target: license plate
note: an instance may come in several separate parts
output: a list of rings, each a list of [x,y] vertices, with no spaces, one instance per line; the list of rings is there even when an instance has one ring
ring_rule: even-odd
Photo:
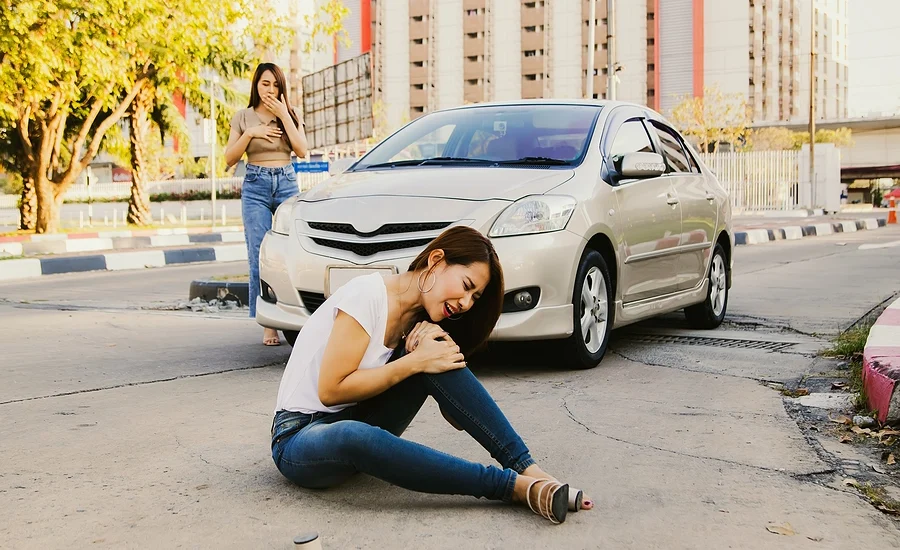
[[[326,269],[325,286],[325,297],[327,298],[335,292],[342,286],[356,277],[368,275],[373,273],[390,274],[395,274],[399,272],[395,266],[372,266],[360,267],[338,266],[328,266]]]

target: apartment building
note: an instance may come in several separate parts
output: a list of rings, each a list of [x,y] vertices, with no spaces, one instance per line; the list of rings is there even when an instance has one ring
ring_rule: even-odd
[[[373,54],[376,102],[382,105],[390,127],[430,111],[475,102],[529,98],[585,98],[588,78],[593,78],[593,97],[605,99],[607,88],[607,0],[596,1],[594,68],[588,73],[588,48],[590,0],[344,0],[352,15],[344,23],[353,44],[336,46],[333,61],[342,61],[370,50]],[[617,99],[636,102],[667,112],[685,95],[702,95],[705,86],[718,85],[722,90],[746,96],[756,121],[801,120],[809,115],[809,68],[811,32],[815,32],[817,50],[815,84],[818,118],[846,117],[848,76],[847,47],[848,0],[616,0]],[[814,30],[811,24],[813,3],[816,10]]]

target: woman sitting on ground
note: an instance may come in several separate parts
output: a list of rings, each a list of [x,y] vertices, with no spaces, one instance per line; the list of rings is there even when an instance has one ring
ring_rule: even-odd
[[[462,494],[524,504],[556,524],[565,520],[567,511],[593,507],[580,493],[545,473],[533,460],[529,451],[483,386],[467,368],[465,358],[486,341],[501,313],[504,289],[501,266],[491,242],[479,232],[467,227],[454,227],[442,233],[413,262],[406,273],[386,276],[374,274],[359,277],[342,286],[312,315],[298,337],[280,385],[272,431],[272,455],[280,473],[299,486],[314,489],[332,488],[360,471],[412,491],[446,494]],[[470,462],[400,438],[429,395],[435,398],[445,418],[455,427],[466,431],[497,459],[502,468]]]

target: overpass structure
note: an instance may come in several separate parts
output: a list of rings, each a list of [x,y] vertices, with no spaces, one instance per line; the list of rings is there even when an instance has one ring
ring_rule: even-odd
[[[850,183],[858,179],[900,178],[900,115],[887,117],[826,120],[816,122],[816,129],[837,129],[845,127],[851,129],[853,145],[840,148],[841,158],[841,182]],[[808,131],[807,122],[774,122],[754,124],[752,128],[782,127],[795,131]]]

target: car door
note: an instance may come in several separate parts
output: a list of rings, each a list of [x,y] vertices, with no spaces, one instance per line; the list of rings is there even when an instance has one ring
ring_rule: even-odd
[[[665,176],[640,179],[622,179],[614,182],[614,192],[617,210],[615,231],[623,250],[619,284],[623,302],[627,303],[663,295],[677,290],[677,249],[681,242],[682,222],[682,213],[671,178]],[[631,117],[621,122],[611,136],[607,157],[612,164],[622,155],[632,152],[657,152],[644,121],[642,117]]]
[[[654,130],[660,146],[670,170],[668,176],[673,185],[681,206],[682,216],[682,231],[677,264],[678,289],[682,290],[696,287],[706,273],[717,221],[716,197],[708,186],[696,160],[676,130],[658,121],[652,121],[651,126]]]

